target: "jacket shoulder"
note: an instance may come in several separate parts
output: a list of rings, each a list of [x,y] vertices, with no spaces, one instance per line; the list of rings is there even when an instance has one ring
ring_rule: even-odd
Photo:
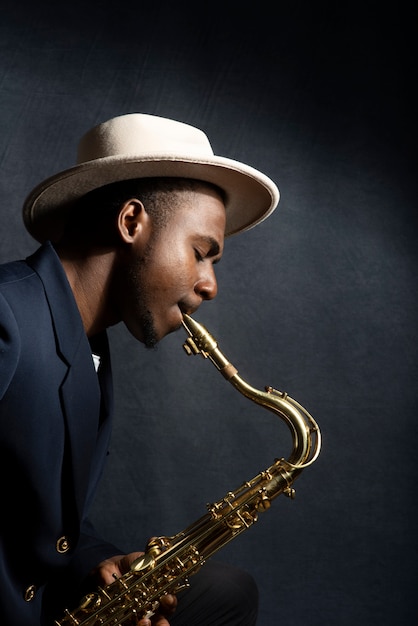
[[[4,396],[16,371],[21,351],[21,335],[17,316],[20,309],[27,309],[27,300],[30,289],[29,284],[38,282],[30,279],[35,276],[34,270],[24,260],[17,260],[0,265],[0,399]]]
[[[0,264],[0,288],[5,285],[24,279],[33,274],[33,269],[24,261],[12,261],[4,264]]]
[[[14,315],[7,301],[0,291],[0,398],[2,398],[8,387],[15,373],[19,357],[21,343],[19,329]]]

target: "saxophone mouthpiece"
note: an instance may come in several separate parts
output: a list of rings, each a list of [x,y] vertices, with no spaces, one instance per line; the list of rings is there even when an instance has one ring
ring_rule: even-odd
[[[192,330],[191,329],[192,325],[196,325],[197,324],[188,314],[184,313],[183,314],[183,321],[182,323],[184,328],[191,334],[192,334]]]
[[[236,369],[225,357],[218,347],[218,343],[205,327],[186,314],[183,314],[183,325],[190,336],[182,346],[188,355],[192,355],[201,354],[205,359],[209,358],[216,367],[227,380],[230,380],[238,374]]]
[[[183,314],[183,325],[189,335],[189,337],[184,345],[184,348],[188,354],[196,354],[201,353],[206,358],[217,347],[217,343],[204,326],[199,323],[187,314]]]
[[[187,332],[192,336],[198,336],[203,334],[207,330],[203,326],[196,321],[188,314],[183,314],[183,325]]]

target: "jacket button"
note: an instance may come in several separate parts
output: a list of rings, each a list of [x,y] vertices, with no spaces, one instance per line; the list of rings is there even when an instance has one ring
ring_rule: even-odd
[[[62,536],[57,540],[56,545],[56,549],[58,553],[63,554],[67,552],[70,548],[70,544],[68,539],[66,536]]]
[[[36,591],[36,587],[35,585],[31,585],[25,590],[24,595],[24,599],[26,602],[30,602],[35,597]]]

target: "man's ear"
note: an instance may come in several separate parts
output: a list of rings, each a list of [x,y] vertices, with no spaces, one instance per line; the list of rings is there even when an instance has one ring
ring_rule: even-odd
[[[117,225],[120,236],[125,243],[132,243],[140,234],[147,233],[150,227],[150,219],[142,203],[137,198],[132,198],[123,204],[119,212]]]

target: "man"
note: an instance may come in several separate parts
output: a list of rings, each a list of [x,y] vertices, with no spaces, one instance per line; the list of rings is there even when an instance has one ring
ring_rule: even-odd
[[[24,204],[23,217],[28,230],[42,245],[30,258],[0,266],[0,458],[4,509],[0,523],[0,623],[6,626],[39,626],[63,617],[64,607],[75,608],[84,589],[110,584],[127,571],[140,552],[125,554],[98,536],[88,519],[88,513],[102,470],[109,443],[112,414],[111,374],[106,328],[122,321],[136,339],[151,347],[181,325],[183,313],[193,313],[204,300],[214,299],[217,289],[214,266],[222,255],[225,236],[253,227],[273,211],[280,197],[272,180],[247,165],[214,155],[205,133],[186,124],[149,115],[131,114],[111,119],[88,132],[80,142],[78,165],[47,179],[32,191]],[[255,624],[258,596],[251,577],[233,568],[209,563],[192,580],[191,590],[163,597],[156,614],[139,620],[139,625],[172,626]]]

